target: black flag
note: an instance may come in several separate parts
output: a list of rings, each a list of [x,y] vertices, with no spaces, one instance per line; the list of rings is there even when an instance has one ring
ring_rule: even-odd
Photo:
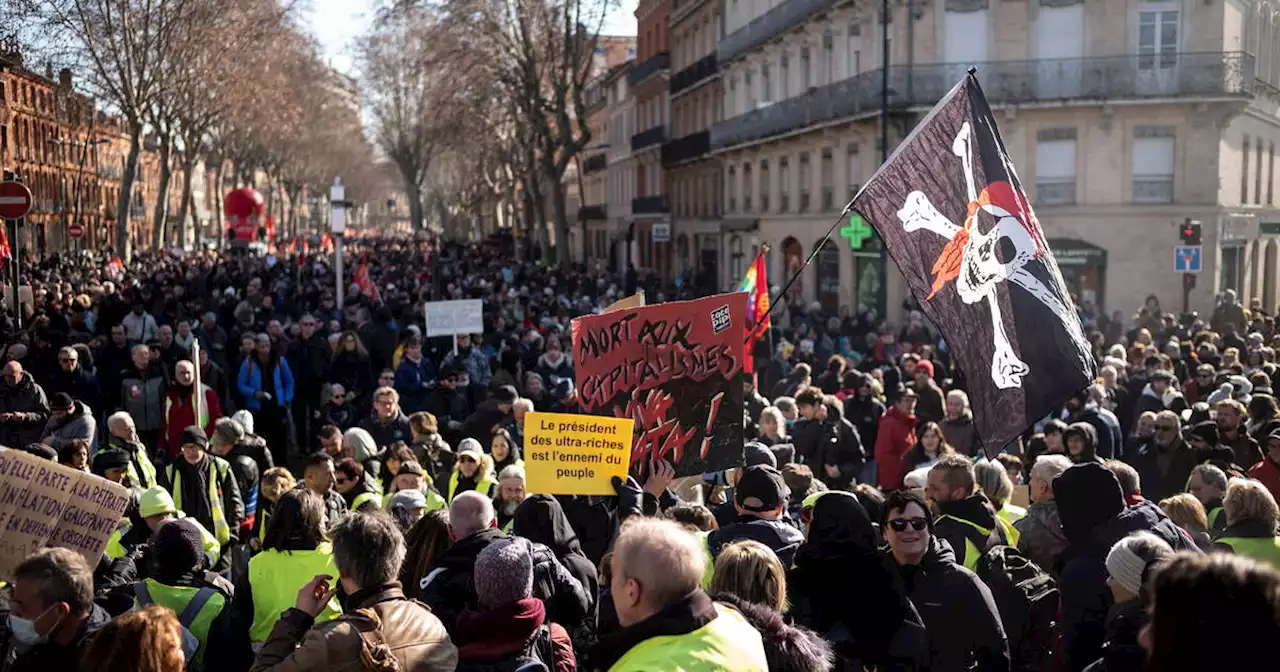
[[[978,431],[988,455],[995,455],[1021,432],[1092,382],[1097,367],[1054,257],[1004,147],[997,125],[976,78],[970,73],[939,102],[854,199],[853,208],[875,227],[928,318],[939,328],[965,377]]]

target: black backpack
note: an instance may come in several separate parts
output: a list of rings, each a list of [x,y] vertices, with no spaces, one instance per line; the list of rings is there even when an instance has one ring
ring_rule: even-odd
[[[550,627],[544,623],[538,630],[524,650],[520,653],[499,661],[479,662],[459,661],[456,672],[551,672],[554,668],[554,653]]]
[[[1057,621],[1059,617],[1060,596],[1054,579],[1014,547],[1006,545],[994,545],[979,558],[976,573],[992,592],[1008,640],[1012,671],[1017,672],[1052,672],[1058,645]]]

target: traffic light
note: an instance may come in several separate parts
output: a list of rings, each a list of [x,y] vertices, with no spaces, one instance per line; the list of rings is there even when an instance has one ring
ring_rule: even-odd
[[[1193,273],[1186,273],[1183,277],[1184,290],[1188,292],[1196,288],[1197,281],[1197,275]]]
[[[1187,218],[1180,231],[1180,239],[1182,244],[1188,246],[1196,246],[1201,245],[1202,237],[1201,223]]]

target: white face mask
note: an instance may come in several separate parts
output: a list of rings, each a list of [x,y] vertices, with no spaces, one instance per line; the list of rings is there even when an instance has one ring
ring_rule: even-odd
[[[48,634],[40,635],[34,623],[52,608],[51,606],[34,619],[27,619],[15,616],[11,611],[9,615],[9,625],[14,642],[19,650],[29,649],[47,641]],[[50,633],[59,625],[55,623],[54,627],[50,629]]]

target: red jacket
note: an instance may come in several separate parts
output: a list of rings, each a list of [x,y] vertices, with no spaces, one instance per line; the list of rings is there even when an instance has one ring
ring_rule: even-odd
[[[458,649],[458,662],[486,663],[497,662],[520,654],[529,644],[545,620],[545,608],[541,600],[530,597],[487,612],[465,611],[459,618],[452,640]],[[555,672],[575,672],[576,660],[570,636],[562,626],[551,622],[550,631],[553,660],[543,660]]]
[[[1273,462],[1268,457],[1264,455],[1263,459],[1248,470],[1248,476],[1260,482],[1270,491],[1274,498],[1280,501],[1280,466]]]
[[[891,405],[881,418],[874,451],[878,474],[878,485],[885,492],[902,488],[905,475],[903,464],[903,456],[917,441],[914,429],[916,422],[915,415],[903,415],[895,405]]]
[[[182,432],[186,427],[197,424],[191,394],[182,395],[173,384],[168,388],[162,420],[161,447],[169,458],[174,458],[180,453]],[[223,416],[219,400],[215,392],[206,385],[201,385],[204,388],[207,420],[203,428],[207,436],[212,437],[214,424]]]

